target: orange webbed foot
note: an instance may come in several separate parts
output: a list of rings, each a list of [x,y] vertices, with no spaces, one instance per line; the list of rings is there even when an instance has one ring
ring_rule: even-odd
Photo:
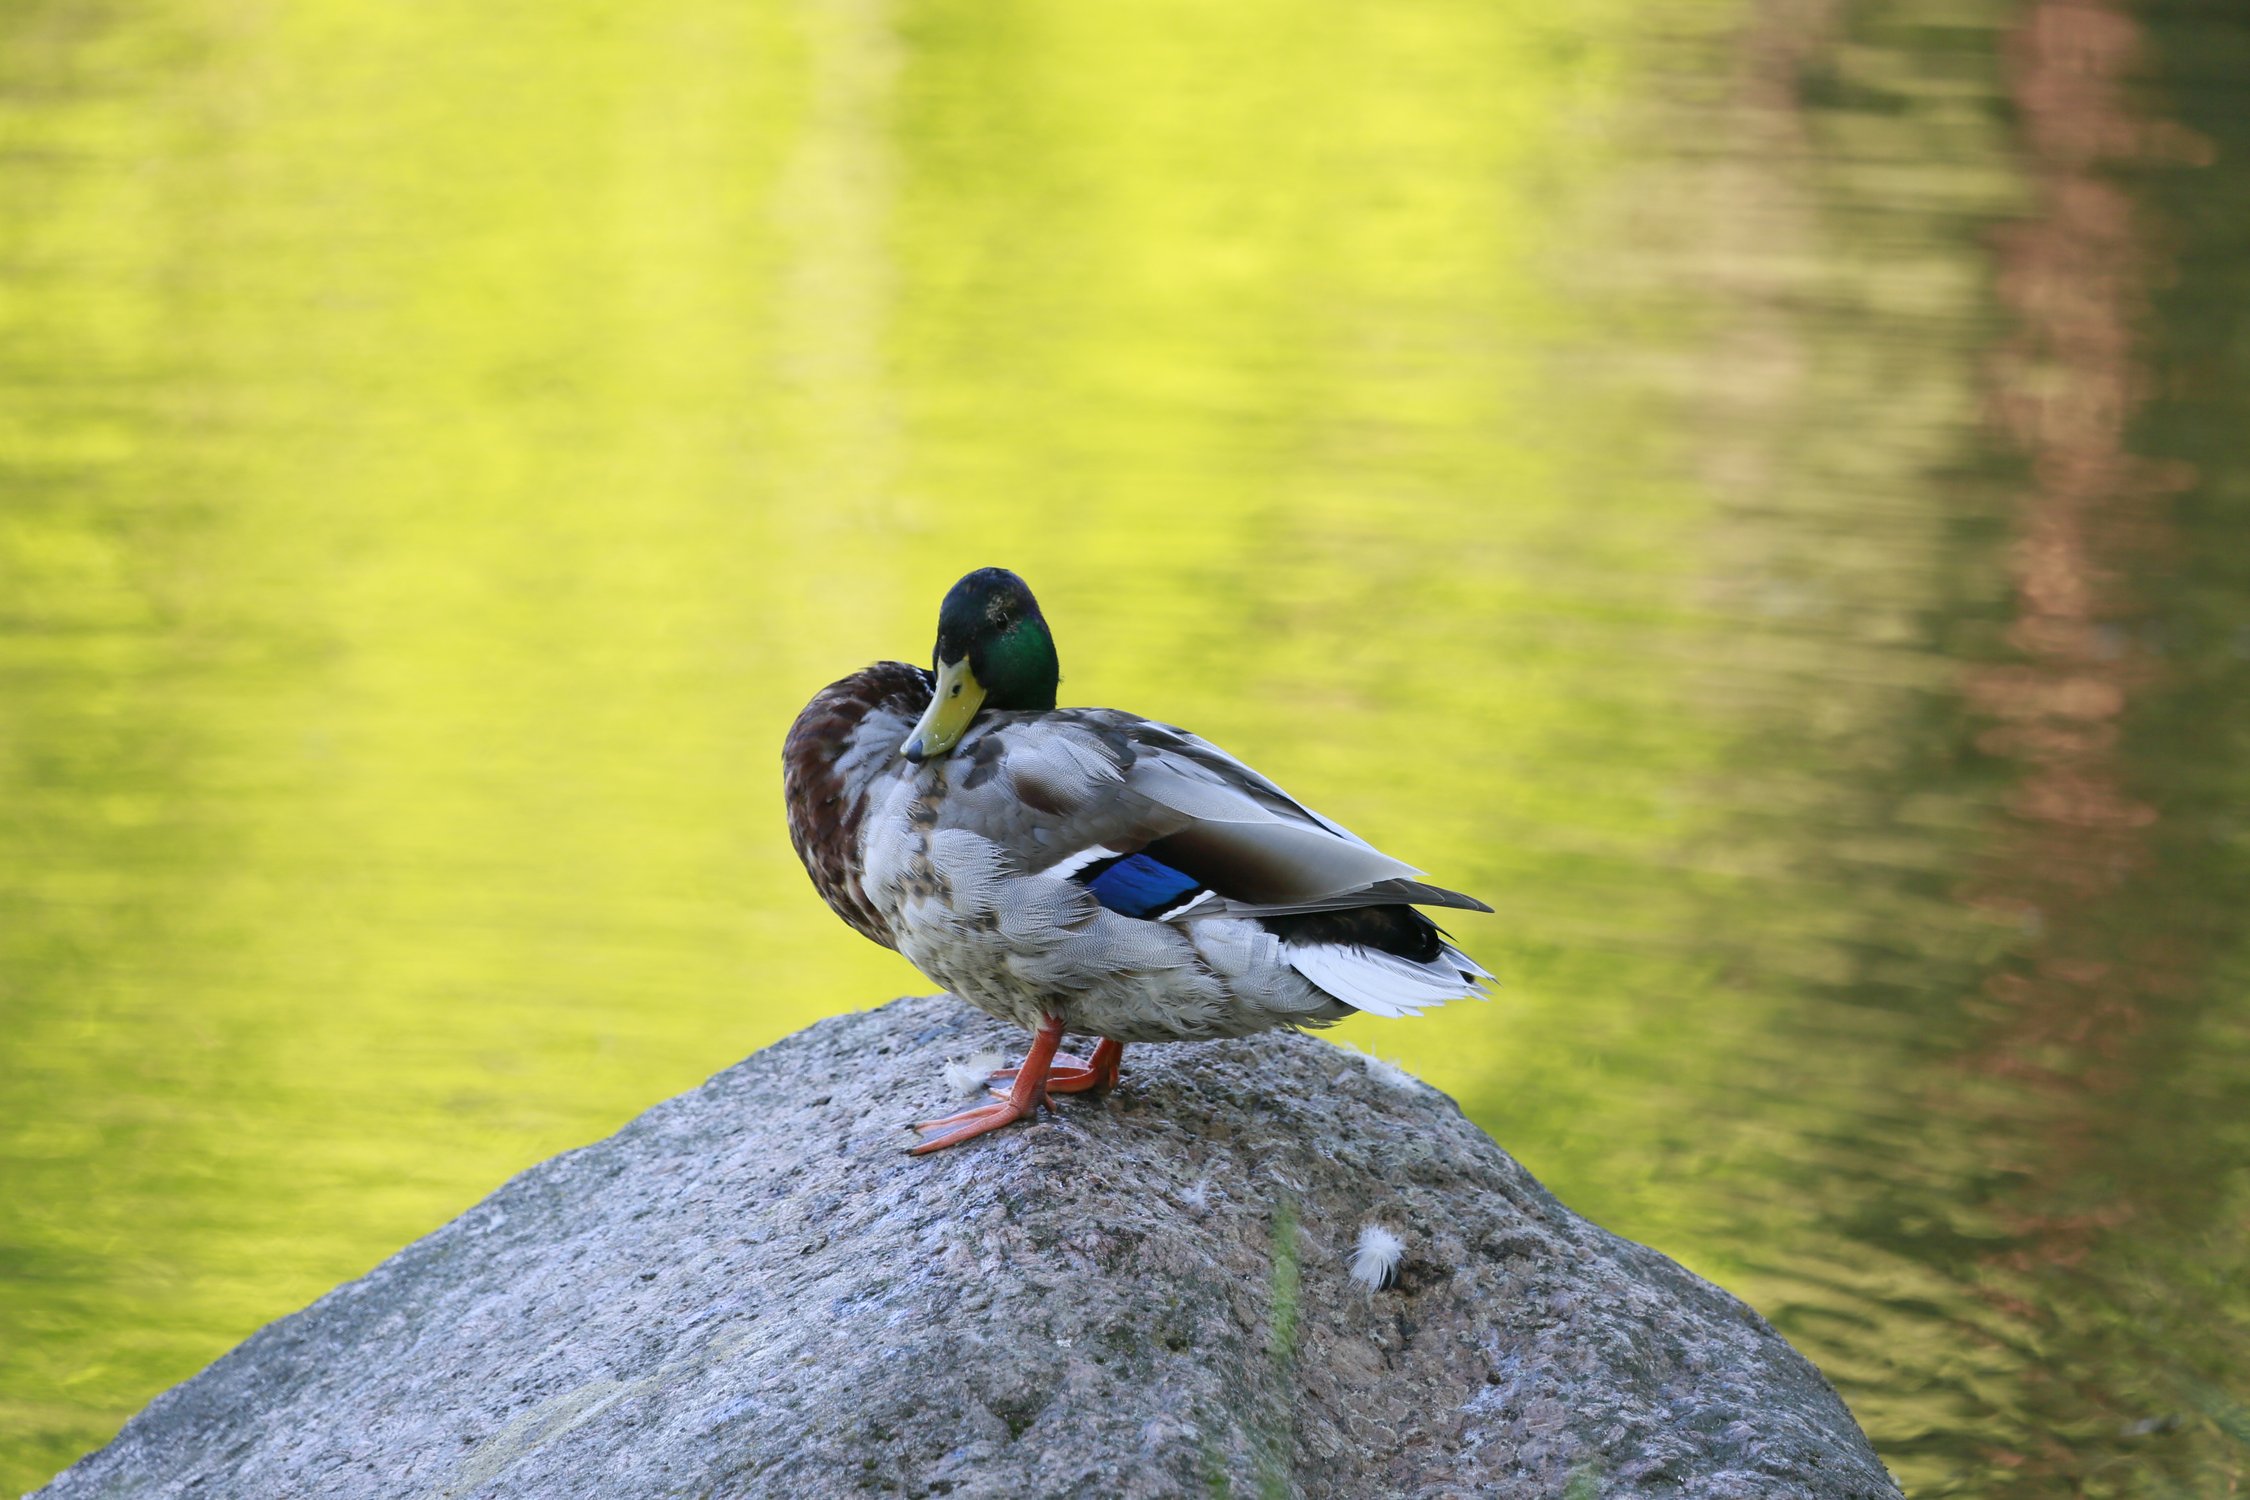
[[[909,1154],[925,1154],[950,1147],[1030,1117],[1048,1101],[1049,1077],[1064,1027],[1059,1017],[1049,1016],[1042,1021],[1021,1067],[1009,1071],[1013,1087],[993,1103],[913,1126],[930,1137],[909,1149]],[[1100,1062],[1101,1054],[1098,1048],[1095,1061]]]
[[[912,1129],[928,1134],[928,1138],[909,1148],[909,1154],[921,1155],[947,1148],[1029,1117],[1036,1108],[1020,1108],[1010,1097],[1003,1097],[997,1102],[976,1107],[947,1117],[915,1124]]]
[[[1089,1092],[1113,1087],[1118,1081],[1123,1044],[1104,1037],[1099,1042],[1091,1059],[1081,1059],[1072,1055],[1058,1053],[1052,1058],[1044,1089],[1049,1095]],[[994,1085],[1012,1084],[1020,1076],[1021,1068],[1008,1068],[993,1072],[987,1081]]]

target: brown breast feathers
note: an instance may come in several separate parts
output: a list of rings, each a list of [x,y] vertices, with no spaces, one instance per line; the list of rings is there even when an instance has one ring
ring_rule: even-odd
[[[854,929],[886,947],[896,947],[888,927],[869,901],[858,875],[858,848],[869,788],[928,703],[933,689],[929,673],[902,662],[881,662],[828,686],[813,698],[790,728],[783,747],[784,788],[791,842],[823,899]],[[862,739],[870,716],[880,713],[885,744],[877,745]]]

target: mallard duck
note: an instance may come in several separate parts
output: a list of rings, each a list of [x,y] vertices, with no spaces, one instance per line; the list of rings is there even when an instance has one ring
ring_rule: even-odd
[[[943,598],[931,670],[882,661],[822,689],[798,716],[784,741],[784,784],[791,840],[821,896],[844,921],[968,1003],[1035,1033],[1023,1063],[993,1075],[995,1102],[917,1125],[916,1154],[943,1149],[1031,1116],[1054,1094],[1099,1090],[1116,1082],[1124,1044],[1236,1037],[1278,1027],[1319,1027],[1359,1011],[1394,1017],[1474,993],[1488,975],[1415,906],[1491,910],[1475,898],[1422,882],[1419,872],[1302,805],[1240,760],[1186,731],[1115,709],[1056,707],[1060,663],[1048,624],[1024,580],[1000,567],[968,573]],[[1065,1031],[1101,1039],[1086,1060],[1057,1053]]]

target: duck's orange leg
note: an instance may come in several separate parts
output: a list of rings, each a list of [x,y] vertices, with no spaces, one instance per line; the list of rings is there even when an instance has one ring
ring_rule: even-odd
[[[1059,1016],[1048,1016],[1041,1021],[1022,1065],[1013,1072],[1014,1084],[1009,1093],[995,1102],[935,1120],[918,1123],[913,1128],[930,1136],[910,1149],[910,1154],[924,1154],[949,1147],[1031,1116],[1047,1102],[1049,1072],[1063,1033],[1063,1022]]]
[[[1053,1094],[1086,1092],[1112,1087],[1117,1083],[1124,1044],[1108,1038],[1101,1038],[1091,1059],[1081,1059],[1069,1054],[1057,1053],[1052,1059],[1046,1082],[1046,1093]],[[994,1085],[1010,1084],[1019,1077],[1019,1069],[1009,1068],[994,1072],[987,1081]]]

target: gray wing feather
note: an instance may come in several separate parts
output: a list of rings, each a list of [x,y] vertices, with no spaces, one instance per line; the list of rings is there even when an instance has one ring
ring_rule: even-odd
[[[1276,785],[1216,747],[1175,728],[1109,710],[1069,710],[1037,714],[991,716],[957,747],[940,821],[973,827],[1008,851],[1026,872],[1052,868],[1088,851],[1147,852],[1203,880],[1234,912],[1282,915],[1396,902],[1489,911],[1474,898],[1420,881],[1420,871],[1380,851],[1292,798]]]

